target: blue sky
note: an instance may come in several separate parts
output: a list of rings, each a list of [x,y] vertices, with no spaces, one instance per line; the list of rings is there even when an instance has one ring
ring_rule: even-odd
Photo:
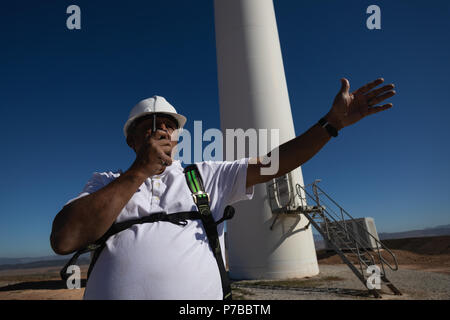
[[[192,0],[112,2],[108,1],[19,1],[0,3],[0,66],[0,100],[3,120],[0,128],[2,177],[0,185],[0,257],[36,256],[52,254],[48,241],[53,218],[66,202],[77,195],[94,171],[127,169],[134,160],[134,153],[125,143],[122,128],[131,107],[141,99],[157,94],[163,96],[188,118],[187,130],[192,130],[194,120],[203,120],[203,128],[220,128],[213,9],[213,0]],[[403,231],[450,223],[449,110],[450,38],[450,3],[446,1],[286,1],[274,0],[289,94],[296,133],[301,134],[327,112],[340,87],[339,78],[348,77],[352,90],[380,76],[396,85],[397,95],[390,99],[394,108],[366,119],[342,131],[337,139],[333,139],[311,160],[302,167],[306,184],[320,177],[322,187],[355,217],[372,216],[379,232]],[[381,9],[381,30],[367,30],[365,8],[376,3]],[[66,25],[66,9],[72,3],[81,7],[81,30],[67,30]]]

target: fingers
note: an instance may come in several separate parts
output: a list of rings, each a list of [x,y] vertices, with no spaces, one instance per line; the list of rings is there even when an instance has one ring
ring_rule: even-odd
[[[170,136],[168,132],[164,130],[158,129],[157,128],[156,134],[155,134],[158,139],[159,140],[166,139],[170,141]]]
[[[389,98],[395,95],[397,93],[393,90],[385,93],[374,98],[370,99],[370,101],[368,101],[368,105],[371,106],[379,103],[384,100]]]
[[[357,94],[363,94],[368,92],[385,81],[384,80],[383,78],[379,78],[375,80],[369,83],[368,83],[362,87],[361,87],[352,93],[352,94],[356,95]]]
[[[152,137],[157,140],[167,139],[170,140],[170,135],[167,131],[160,129],[155,130],[157,131],[148,131],[146,137],[147,140],[150,137]]]
[[[392,107],[394,105],[391,103],[387,103],[389,104],[384,104],[386,105],[372,107],[368,109],[368,115],[374,114],[379,112],[382,111],[386,110]]]
[[[150,141],[149,142],[156,155],[156,157],[160,159],[161,160],[161,164],[166,165],[170,165],[172,164],[172,160],[171,155],[172,147],[170,142],[171,141],[164,138],[164,139],[157,140],[157,139],[153,137],[153,138],[149,137]],[[159,137],[163,137],[163,134],[162,136]]]
[[[155,143],[158,146],[171,146],[171,144],[170,135],[166,132],[162,130],[158,130],[155,132],[151,132],[146,134],[145,139],[146,142],[151,144]]]
[[[341,81],[341,87],[340,92],[345,93],[343,92],[348,92],[350,88],[350,86],[349,82],[346,78],[342,78]]]
[[[386,91],[388,91],[394,89],[394,84],[389,84],[377,89],[372,91],[366,94],[366,96],[368,99],[369,100],[374,98]]]
[[[172,164],[172,160],[171,155],[172,147],[171,143],[170,136],[166,131],[162,130],[156,130],[156,132],[150,131],[145,135],[145,140],[147,145],[146,149],[149,154],[153,154],[153,159],[157,159],[155,163],[156,165],[164,167]]]

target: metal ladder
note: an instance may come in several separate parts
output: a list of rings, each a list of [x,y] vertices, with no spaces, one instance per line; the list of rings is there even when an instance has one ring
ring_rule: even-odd
[[[303,214],[309,221],[308,227],[311,223],[331,248],[339,255],[342,260],[352,271],[375,298],[382,298],[379,289],[368,287],[368,280],[371,275],[366,272],[370,266],[376,266],[379,271],[380,285],[384,284],[396,295],[403,295],[387,278],[385,266],[394,271],[398,270],[398,264],[395,255],[383,244],[377,238],[364,228],[346,211],[321,189],[317,184],[320,180],[317,180],[310,184],[304,187],[296,183],[296,196],[300,198],[301,205],[293,209],[291,206],[284,208],[283,213],[288,214]],[[348,227],[348,222],[353,222],[358,232]],[[352,255],[357,259],[359,268],[350,260]],[[308,198],[316,204],[312,206],[305,205]],[[372,244],[359,235],[364,232],[366,237],[372,240]],[[393,266],[386,258],[388,257],[393,260]],[[308,192],[307,187],[311,187],[312,192]],[[372,249],[374,240],[376,248]],[[333,207],[339,211],[333,210]],[[325,202],[327,206],[323,205]],[[274,221],[278,218],[279,214]]]

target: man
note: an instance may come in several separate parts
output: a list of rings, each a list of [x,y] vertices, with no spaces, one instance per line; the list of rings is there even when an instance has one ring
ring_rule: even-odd
[[[182,128],[186,121],[164,98],[156,96],[142,101],[134,107],[124,128],[127,144],[136,152],[136,159],[127,171],[95,173],[78,197],[69,201],[55,217],[50,239],[53,250],[58,254],[68,254],[87,246],[102,237],[112,224],[147,216],[155,212],[165,211],[171,213],[197,210],[180,163],[172,159],[177,131]],[[108,238],[106,245],[99,256],[90,276],[85,292],[84,299],[222,299],[223,295],[218,265],[211,250],[202,221],[190,219],[185,226],[163,221],[134,225]],[[394,85],[390,84],[374,89],[384,81],[381,77],[351,93],[348,80],[343,77],[341,89],[335,98],[331,109],[324,118],[303,134],[279,146],[279,171],[274,175],[261,175],[262,159],[241,159],[236,161],[213,162],[207,161],[196,164],[204,182],[205,190],[210,195],[210,208],[215,221],[220,219],[226,205],[242,200],[251,199],[254,186],[290,172],[310,159],[341,129],[358,121],[366,116],[391,108],[392,104],[374,106],[395,94]],[[223,223],[217,226],[221,248],[224,248]]]

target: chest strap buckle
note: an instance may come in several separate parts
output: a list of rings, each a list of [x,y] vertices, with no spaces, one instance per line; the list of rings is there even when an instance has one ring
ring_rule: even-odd
[[[197,205],[209,204],[210,199],[209,194],[203,191],[197,191],[199,192],[192,193],[193,200],[196,205],[199,206]]]

